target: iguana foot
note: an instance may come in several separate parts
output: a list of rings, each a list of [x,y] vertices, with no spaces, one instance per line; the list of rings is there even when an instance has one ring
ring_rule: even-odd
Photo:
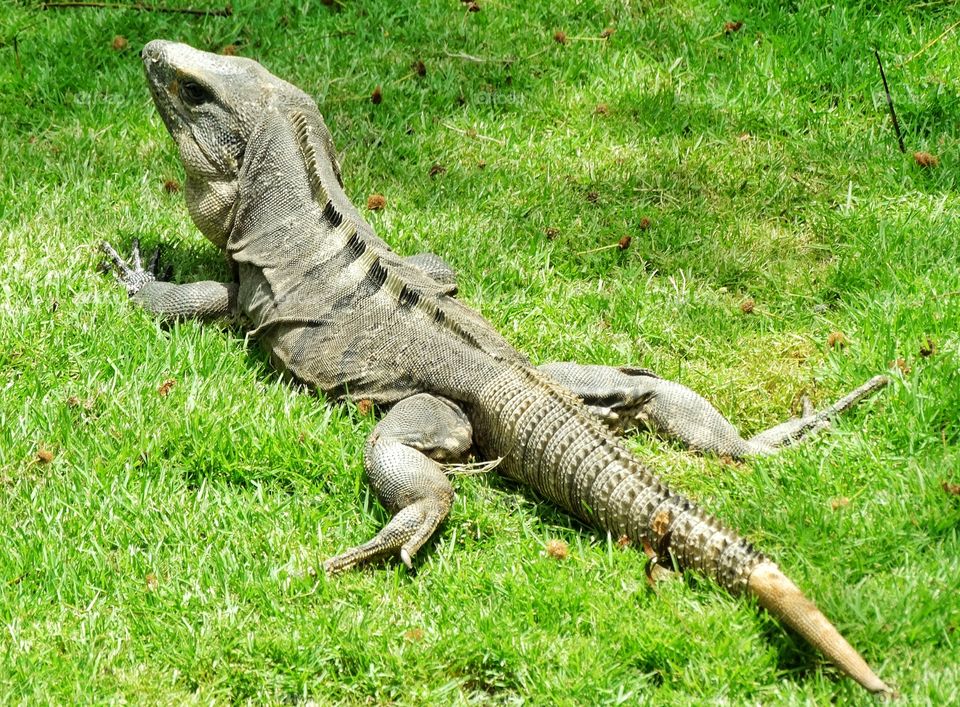
[[[412,568],[412,557],[429,539],[446,517],[452,504],[454,491],[439,461],[459,460],[469,449],[472,442],[472,429],[466,415],[451,402],[425,394],[418,394],[398,402],[377,425],[368,440],[365,453],[365,466],[369,482],[383,505],[395,514],[389,523],[372,539],[326,561],[324,567],[329,574],[346,570],[372,559],[397,554],[407,567]]]
[[[808,398],[804,396],[802,400],[802,415],[775,426],[750,438],[747,442],[753,454],[764,455],[774,454],[781,448],[809,437],[830,426],[831,420],[851,408],[889,383],[891,379],[879,374],[823,410],[815,411]]]
[[[112,271],[118,282],[124,286],[129,296],[135,296],[147,283],[158,280],[164,281],[169,280],[172,275],[172,266],[168,266],[164,272],[158,275],[157,271],[160,255],[160,246],[155,250],[146,268],[142,267],[139,239],[133,239],[129,263],[123,259],[109,243],[103,242],[100,249],[111,259],[104,270],[111,270],[111,263],[114,269]]]
[[[408,568],[413,569],[412,558],[432,535],[446,517],[452,502],[452,487],[448,498],[425,498],[401,509],[381,531],[372,539],[343,553],[327,560],[324,564],[325,571],[330,575],[353,568],[369,560],[391,555],[399,555],[400,559]]]
[[[679,440],[691,449],[738,458],[775,454],[783,447],[811,436],[829,426],[831,419],[852,407],[888,383],[886,376],[877,376],[824,410],[815,412],[809,400],[804,399],[802,416],[787,421],[748,439],[744,439],[733,425],[703,397],[681,384],[660,378],[646,369],[565,363],[543,364],[539,369],[581,398],[591,412],[616,431],[624,432],[632,428],[647,428],[666,438]]]

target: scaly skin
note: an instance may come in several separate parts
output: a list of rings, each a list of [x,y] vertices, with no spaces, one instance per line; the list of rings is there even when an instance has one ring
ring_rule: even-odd
[[[403,260],[376,236],[344,194],[331,138],[312,99],[250,60],[204,53],[183,45],[157,41],[144,48],[143,60],[154,101],[179,149],[187,176],[187,205],[197,226],[235,264],[238,282],[173,285],[155,280],[152,268],[142,268],[137,250],[130,267],[107,246],[128,292],[138,304],[165,317],[244,315],[278,366],[288,375],[333,397],[367,398],[392,407],[368,439],[365,462],[368,479],[394,519],[374,538],[326,562],[332,573],[384,555],[397,555],[407,564],[447,516],[454,493],[441,463],[462,459],[473,441],[486,458],[500,459],[500,470],[597,527],[645,544],[680,567],[703,572],[734,593],[749,593],[819,649],[843,671],[873,693],[892,694],[833,626],[778,568],[733,531],[669,489],[635,459],[597,418],[632,417],[699,447],[743,455],[770,452],[819,425],[854,399],[767,432],[765,438],[746,441],[705,401],[690,390],[632,369],[589,368],[567,363],[537,371],[478,315],[452,298],[452,272],[432,255]],[[591,403],[593,414],[571,390]]]

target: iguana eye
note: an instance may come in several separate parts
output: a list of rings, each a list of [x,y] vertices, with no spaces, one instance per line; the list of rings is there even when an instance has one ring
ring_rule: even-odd
[[[193,105],[199,105],[210,100],[210,93],[200,84],[193,81],[183,81],[180,86],[180,94],[182,99],[187,103]]]

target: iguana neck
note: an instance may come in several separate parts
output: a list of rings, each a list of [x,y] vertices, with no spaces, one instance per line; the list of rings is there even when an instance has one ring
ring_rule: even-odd
[[[327,251],[334,252],[344,246],[328,219],[323,218],[324,199],[329,201],[338,214],[354,223],[361,233],[372,235],[372,231],[351,203],[339,182],[332,162],[311,143],[311,153],[306,155],[304,149],[300,113],[290,113],[270,106],[264,113],[263,119],[249,140],[238,180],[237,208],[227,244],[228,250],[232,253],[247,249],[259,243],[266,245],[285,260],[301,258],[306,254],[313,256]],[[282,230],[282,242],[268,236]]]

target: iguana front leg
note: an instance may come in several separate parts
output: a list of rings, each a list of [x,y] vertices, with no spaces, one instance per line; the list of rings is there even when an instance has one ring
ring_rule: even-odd
[[[167,318],[214,318],[228,316],[237,312],[238,285],[234,283],[222,283],[214,281],[203,281],[178,285],[164,281],[171,275],[170,268],[160,277],[157,273],[160,249],[156,250],[146,268],[142,267],[139,244],[136,238],[133,242],[130,262],[126,262],[108,242],[101,245],[103,251],[111,260],[117,280],[124,286],[132,300],[149,311]]]
[[[876,376],[832,405],[818,412],[805,400],[803,416],[787,421],[747,439],[703,397],[683,385],[660,378],[648,370],[628,367],[617,368],[564,362],[541,365],[539,369],[580,397],[592,412],[613,428],[623,432],[633,427],[647,428],[665,437],[677,439],[692,449],[740,458],[777,453],[782,447],[810,436],[828,426],[831,419],[852,407],[889,382],[885,376]]]
[[[384,507],[394,515],[390,522],[372,539],[326,561],[324,566],[328,573],[343,571],[366,561],[388,555],[398,555],[408,567],[412,567],[412,557],[431,536],[447,515],[452,504],[454,491],[439,462],[459,460],[472,445],[472,428],[465,414],[451,402],[426,394],[416,394],[397,403],[377,425],[366,443],[365,466],[368,480]]]

